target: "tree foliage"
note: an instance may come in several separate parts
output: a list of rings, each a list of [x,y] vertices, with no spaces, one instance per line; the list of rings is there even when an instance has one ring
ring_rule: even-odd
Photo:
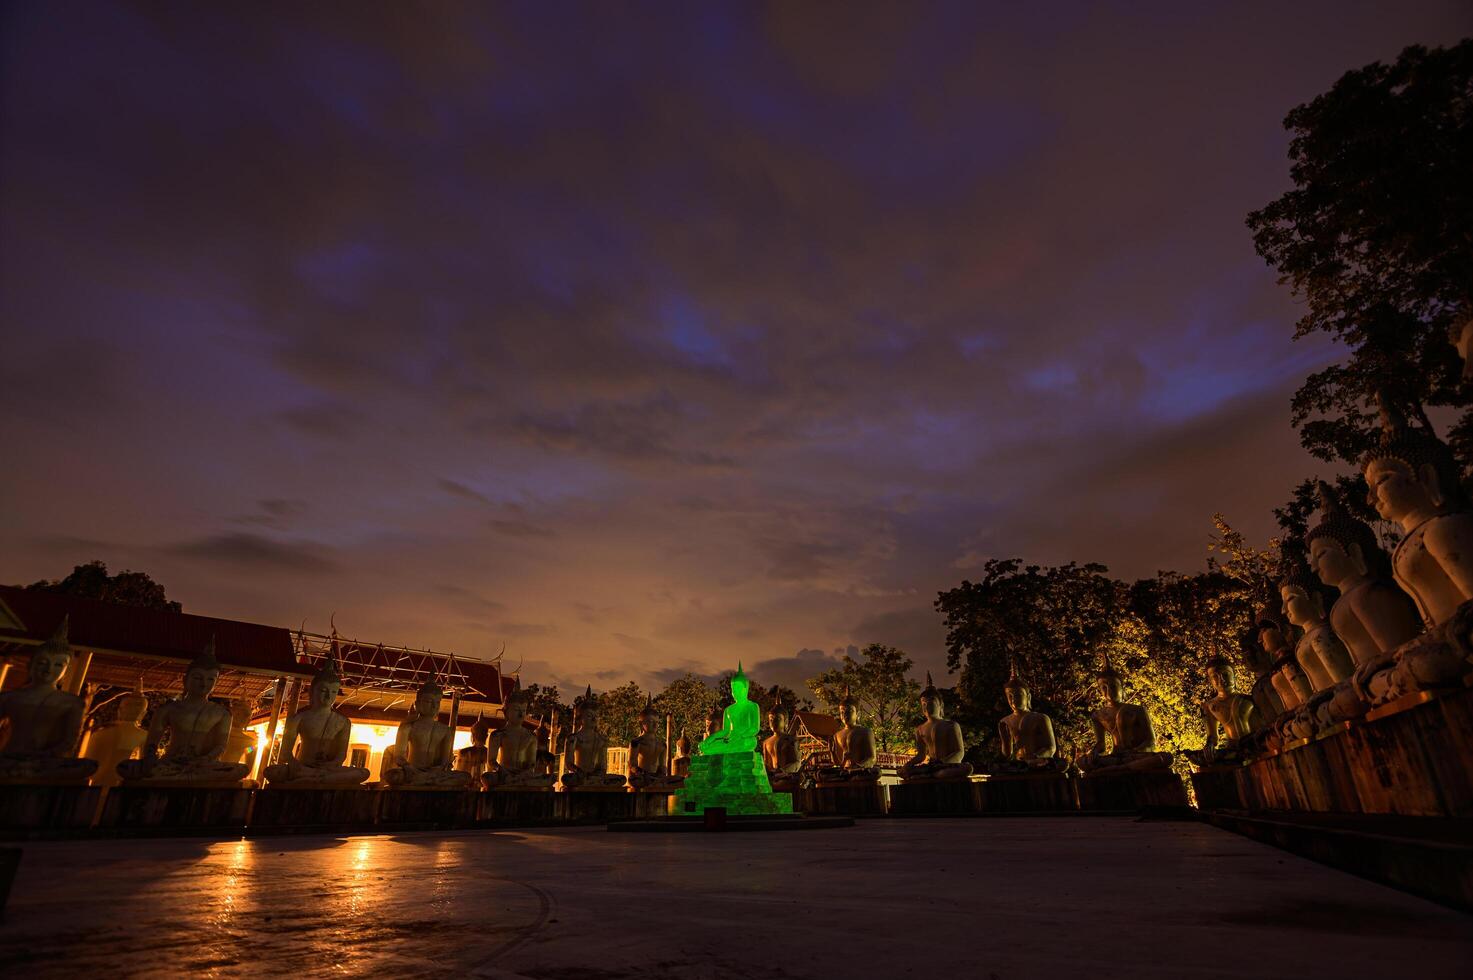
[[[621,686],[600,694],[593,694],[592,698],[599,714],[600,726],[612,745],[627,745],[637,735],[639,715],[646,703],[646,694],[635,682],[631,681]],[[573,700],[575,709],[588,701],[588,695],[580,695]]]
[[[1427,425],[1424,406],[1469,407],[1470,391],[1460,380],[1460,365],[1448,338],[1449,327],[1473,314],[1473,145],[1473,39],[1446,49],[1406,48],[1392,65],[1377,63],[1346,73],[1328,92],[1287,114],[1293,189],[1248,217],[1256,249],[1306,304],[1295,337],[1325,331],[1351,348],[1347,359],[1309,376],[1293,398],[1293,419],[1305,448],[1320,459],[1353,461],[1371,445],[1377,427],[1367,401],[1378,389],[1388,392]],[[1473,459],[1473,413],[1463,412],[1449,438],[1464,464]]]
[[[88,599],[171,612],[180,612],[182,608],[179,602],[168,600],[164,587],[145,573],[126,570],[115,575],[109,575],[105,564],[98,559],[75,567],[71,573],[59,580],[42,580],[27,586],[28,590],[50,592]]]
[[[881,644],[870,644],[862,649],[858,660],[846,654],[839,666],[809,679],[806,683],[817,699],[832,713],[836,714],[846,688],[856,700],[862,723],[870,727],[878,750],[886,753],[910,745],[913,740],[913,730],[920,721],[919,700],[921,685],[907,676],[914,662],[903,650]]]
[[[713,708],[718,706],[720,698],[716,689],[694,674],[687,674],[670,682],[654,700],[656,707],[663,713],[672,714],[672,739],[678,739],[682,733],[694,743],[699,743],[703,733],[704,720]]]

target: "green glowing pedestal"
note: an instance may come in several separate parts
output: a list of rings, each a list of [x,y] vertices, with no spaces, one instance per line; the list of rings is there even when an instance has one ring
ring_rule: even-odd
[[[676,796],[674,814],[679,815],[701,815],[708,807],[723,807],[728,814],[788,814],[793,812],[791,794],[772,792],[761,756],[756,751],[694,756],[684,786]]]

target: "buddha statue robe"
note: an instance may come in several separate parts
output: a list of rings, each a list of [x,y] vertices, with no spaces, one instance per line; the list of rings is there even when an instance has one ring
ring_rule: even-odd
[[[915,730],[917,753],[902,766],[900,775],[903,781],[965,779],[971,775],[973,766],[964,761],[966,746],[961,726],[946,717],[943,695],[935,688],[928,671],[926,686],[921,693],[920,702],[925,721]]]
[[[1037,772],[1062,772],[1067,766],[1067,760],[1057,756],[1057,745],[1051,719],[1046,715],[1031,709],[1031,693],[1018,675],[1015,664],[1004,690],[1011,713],[1000,720],[998,728],[1000,749],[1004,760],[991,768],[992,773],[1001,775]]]
[[[309,708],[294,712],[287,720],[283,734],[281,756],[285,761],[266,767],[264,774],[270,786],[277,788],[339,788],[357,786],[369,778],[368,768],[345,765],[351,738],[351,721],[333,707],[341,690],[341,680],[330,657],[309,686]]]
[[[51,637],[32,652],[28,667],[28,679],[24,686],[0,695],[0,719],[7,723],[9,736],[0,752],[0,784],[37,785],[68,785],[85,784],[98,765],[93,759],[75,757],[84,714],[84,704],[79,696],[58,689],[58,685],[73,657],[67,635],[69,623],[65,617]]]
[[[185,673],[183,695],[154,711],[145,743],[139,760],[120,762],[116,769],[124,784],[167,786],[243,787],[242,781],[249,775],[249,767],[243,763],[222,760],[231,736],[231,715],[227,708],[208,699],[218,681],[220,671],[213,638],[202,654],[191,663]],[[167,739],[167,746],[162,755],[158,755],[158,748]]]

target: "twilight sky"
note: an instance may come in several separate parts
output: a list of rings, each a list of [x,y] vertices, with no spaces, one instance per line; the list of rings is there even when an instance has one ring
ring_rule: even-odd
[[[1359,65],[1473,33],[1467,2],[1332,3],[933,4],[196,4],[7,3],[0,26],[0,451],[0,582],[56,577],[91,557],[153,573],[192,612],[325,630],[332,611],[346,634],[487,657],[505,642],[527,679],[599,688],[746,663],[760,682],[797,684],[844,644],[895,643],[938,672],[945,657],[933,598],[991,557],[1101,561],[1122,577],[1201,567],[1214,510],[1262,538],[1292,483],[1325,468],[1300,451],[1288,421],[1288,393],[1337,352],[1321,341],[1291,343],[1295,306],[1253,252],[1243,217],[1288,186],[1282,115]]]

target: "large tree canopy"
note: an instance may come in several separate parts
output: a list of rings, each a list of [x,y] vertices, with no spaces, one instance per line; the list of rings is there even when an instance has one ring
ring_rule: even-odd
[[[839,666],[807,680],[807,686],[829,711],[836,714],[847,689],[856,702],[862,724],[870,728],[878,751],[887,752],[910,747],[914,741],[913,730],[920,720],[919,701],[921,686],[907,676],[914,662],[903,650],[881,644],[869,644],[861,652],[858,660],[845,654]]]
[[[1306,304],[1296,337],[1324,330],[1350,347],[1350,358],[1309,376],[1293,398],[1293,419],[1306,449],[1321,459],[1354,461],[1374,437],[1376,420],[1367,403],[1378,390],[1386,391],[1427,424],[1424,406],[1468,407],[1471,397],[1448,337],[1450,328],[1473,314],[1473,116],[1473,39],[1447,49],[1406,48],[1392,65],[1377,63],[1347,73],[1326,93],[1287,114],[1293,189],[1247,218],[1257,250]],[[1463,462],[1473,461],[1473,415],[1463,413],[1449,437]]]
[[[26,587],[30,590],[50,592],[120,604],[174,612],[182,610],[180,602],[168,600],[164,587],[145,573],[128,570],[109,576],[106,565],[99,559],[88,563],[75,566],[72,572],[60,580],[41,580]]]

